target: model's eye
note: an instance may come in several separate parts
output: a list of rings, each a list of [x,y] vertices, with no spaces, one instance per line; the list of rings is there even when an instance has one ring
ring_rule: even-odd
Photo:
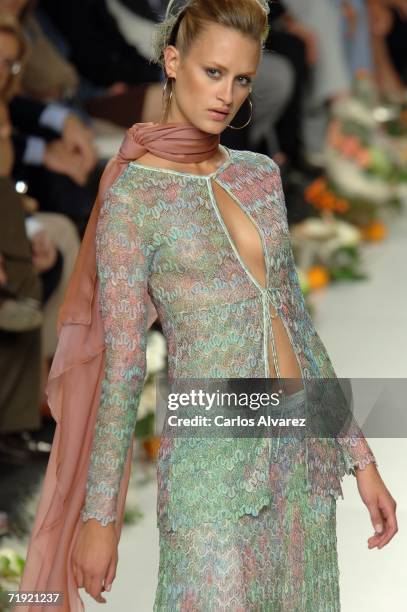
[[[252,79],[250,77],[242,76],[237,78],[239,79],[243,79],[244,80],[239,82],[243,85],[251,85],[252,83]]]
[[[213,78],[214,77],[216,78],[217,75],[213,73],[219,73],[219,70],[215,68],[207,68],[206,71],[209,76]]]

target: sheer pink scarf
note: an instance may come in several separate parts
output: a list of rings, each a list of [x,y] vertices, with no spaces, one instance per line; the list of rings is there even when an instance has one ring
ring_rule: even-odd
[[[211,158],[218,149],[220,136],[206,133],[188,124],[168,124],[138,123],[129,129],[117,156],[109,161],[101,178],[98,194],[59,316],[59,340],[48,381],[47,392],[50,409],[57,425],[29,544],[25,568],[20,587],[24,591],[63,592],[63,605],[58,609],[69,612],[84,611],[84,606],[72,571],[71,556],[82,521],[80,515],[85,499],[87,474],[104,370],[104,331],[99,308],[95,248],[95,236],[99,212],[105,193],[126,168],[129,162],[148,152],[165,159],[187,163],[199,162]],[[117,505],[118,518],[115,524],[118,538],[120,538],[134,446],[133,437],[119,491]],[[27,605],[18,607],[18,612],[48,612],[49,606]],[[148,304],[148,329],[157,317],[157,313],[150,298]]]

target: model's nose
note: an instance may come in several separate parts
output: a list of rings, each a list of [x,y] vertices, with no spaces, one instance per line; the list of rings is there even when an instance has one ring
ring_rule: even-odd
[[[233,102],[233,82],[229,83],[225,82],[219,93],[218,97],[222,101],[225,106],[231,107],[231,106]]]

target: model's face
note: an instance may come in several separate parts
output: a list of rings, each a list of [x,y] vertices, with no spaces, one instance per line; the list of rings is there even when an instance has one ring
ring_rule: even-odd
[[[182,123],[187,122],[208,133],[220,134],[231,122],[250,92],[261,56],[261,44],[235,30],[211,23],[192,45],[186,57],[182,57],[174,46],[167,47],[165,54],[167,75],[175,79],[170,111],[166,122]],[[225,111],[229,114],[213,113],[214,110]]]
[[[11,14],[17,18],[19,17],[24,7],[28,4],[28,0],[0,0],[0,12],[6,12]]]
[[[11,76],[11,65],[18,60],[19,52],[19,45],[14,35],[6,32],[0,32],[0,96],[2,96]]]

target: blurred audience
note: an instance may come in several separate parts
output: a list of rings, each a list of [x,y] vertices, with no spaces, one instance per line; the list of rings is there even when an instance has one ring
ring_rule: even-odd
[[[8,57],[16,57],[16,61],[2,62],[0,69],[3,86],[0,99],[8,103],[13,128],[13,139],[15,158],[13,168],[13,175],[16,181],[23,181],[28,187],[28,193],[39,200],[41,209],[64,213],[73,218],[82,232],[85,226],[93,204],[94,195],[87,186],[88,177],[95,166],[97,159],[92,143],[93,137],[92,131],[66,108],[56,104],[47,104],[17,95],[21,92],[20,80],[29,53],[24,36],[13,16],[13,10],[0,13],[0,27],[3,33],[0,52]],[[23,4],[24,3],[10,0],[5,5]],[[18,47],[25,49],[23,55],[18,56]],[[4,1],[0,0],[0,7]]]
[[[406,100],[407,68],[407,0],[367,0],[369,10],[373,49],[377,83],[381,93],[389,99],[397,102]]]
[[[35,200],[17,193],[12,175],[15,159],[13,128],[7,102],[18,88],[18,78],[26,53],[25,41],[17,22],[8,14],[0,14],[0,209],[2,220],[0,232],[0,376],[2,383],[0,390],[0,456],[9,460],[25,460],[37,455],[37,446],[29,433],[41,428],[41,404],[48,363],[54,354],[56,343],[56,316],[79,246],[79,237],[76,229],[68,218],[61,215],[37,212],[38,205]]]
[[[106,161],[98,156],[97,139],[109,129],[119,135],[134,122],[161,121],[164,73],[150,61],[154,28],[165,12],[168,0],[71,0],[65,3],[52,0],[0,0],[0,212],[3,220],[0,235],[0,456],[21,460],[38,454],[32,437],[48,414],[44,399],[44,384],[57,341],[56,318],[96,193],[98,178]],[[253,116],[249,126],[242,130],[225,130],[221,141],[233,148],[248,148],[269,154],[281,165],[290,224],[309,214],[302,192],[315,173],[323,172],[323,160],[314,154],[322,152],[332,104],[350,93],[359,74],[368,75],[383,100],[399,105],[406,102],[407,0],[274,0],[270,4],[270,32],[259,70],[253,83]],[[232,123],[238,127],[248,120],[250,108],[245,104]]]
[[[65,214],[75,222],[82,234],[90,214],[95,194],[88,185],[88,181],[97,163],[97,157],[93,143],[93,133],[77,116],[64,107],[54,103],[45,104],[26,97],[19,96],[10,101],[10,116],[14,128],[13,139],[16,157],[13,169],[13,175],[16,181],[21,181],[28,185],[29,194],[38,200],[41,210]]]
[[[128,44],[108,11],[104,0],[73,1],[63,5],[41,0],[36,14],[44,31],[53,41],[64,57],[74,65],[79,77],[79,85],[71,98],[81,104],[92,117],[108,120],[125,128],[138,121],[160,121],[161,114],[162,87],[160,83],[162,79],[161,70],[143,57],[135,46]],[[82,45],[84,40],[88,41],[86,45]]]
[[[0,234],[0,376],[2,383],[0,387],[0,452],[6,443],[4,434],[39,428],[40,424],[39,406],[41,387],[41,332],[42,318],[40,309],[42,292],[40,279],[35,270],[29,241],[25,229],[25,218],[22,200],[15,190],[13,183],[10,179],[13,160],[12,142],[10,137],[11,129],[8,119],[6,106],[0,104],[0,208],[2,220]],[[0,31],[0,40],[4,37],[4,33]]]

